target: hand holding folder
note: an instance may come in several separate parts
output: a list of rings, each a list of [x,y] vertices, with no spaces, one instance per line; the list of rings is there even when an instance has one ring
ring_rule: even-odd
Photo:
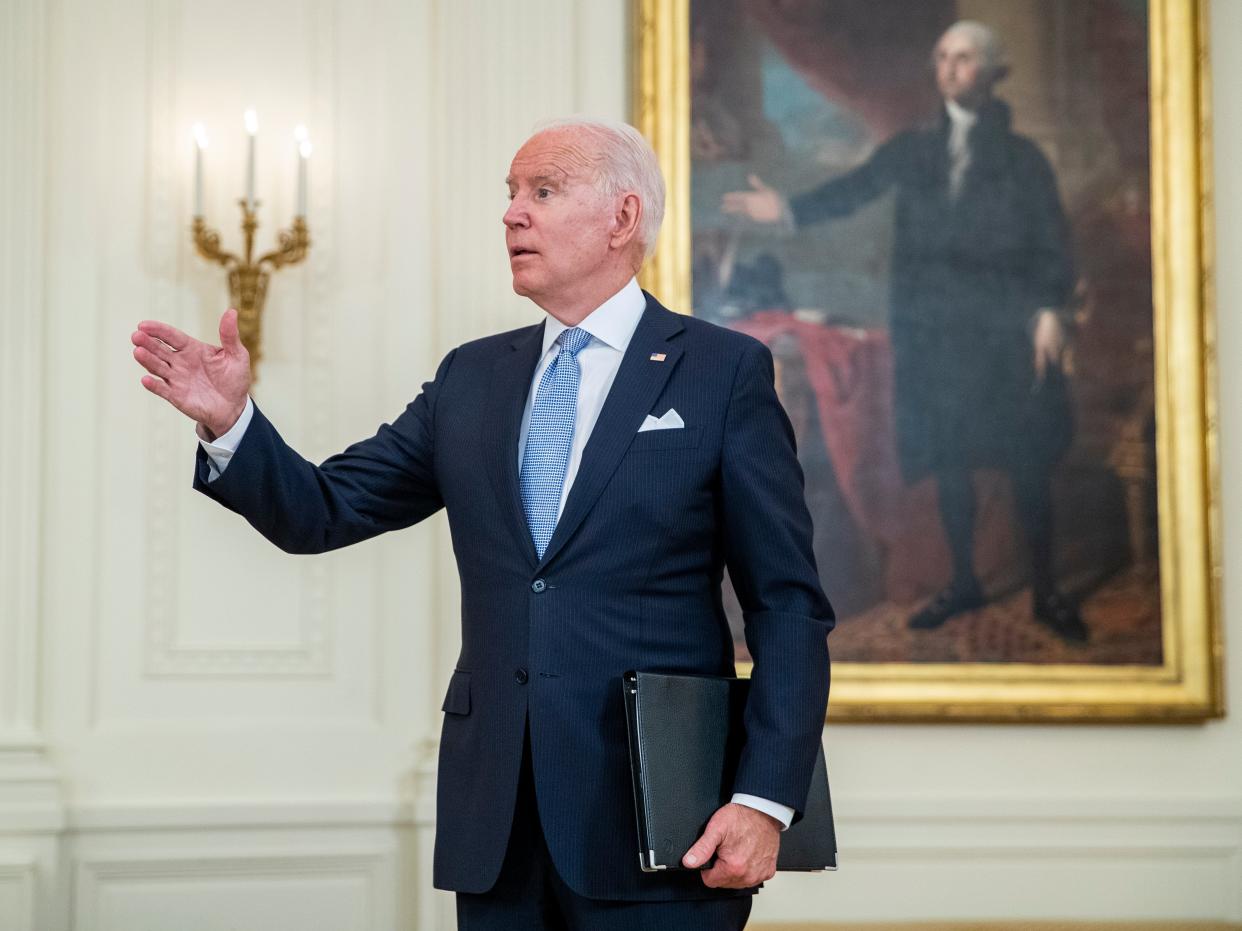
[[[732,802],[718,809],[711,817],[698,840],[682,858],[681,865],[689,869],[701,869],[702,883],[711,888],[747,889],[758,887],[774,876],[779,852],[781,824],[778,819],[742,803]]]
[[[682,868],[682,858],[698,838],[713,814],[730,800],[738,760],[745,738],[743,714],[750,683],[746,679],[631,672],[622,678],[626,711],[641,868],[646,872]],[[802,819],[782,833],[777,870],[816,871],[836,868],[836,843],[824,756],[820,747]]]

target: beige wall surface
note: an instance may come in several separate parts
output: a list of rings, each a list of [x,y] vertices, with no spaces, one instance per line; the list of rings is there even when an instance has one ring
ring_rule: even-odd
[[[303,120],[312,132],[309,262],[275,275],[268,302],[266,358],[255,398],[298,450],[320,458],[398,414],[445,352],[466,339],[539,320],[539,312],[510,292],[500,227],[508,157],[538,120],[570,112],[628,115],[628,20],[625,0],[470,0],[269,0],[265,2],[7,0],[0,9],[0,471],[0,929],[296,928],[312,931],[451,928],[451,899],[430,890],[434,760],[441,692],[456,655],[458,592],[444,520],[321,558],[287,558],[191,489],[192,429],[140,387],[127,336],[139,318],[158,317],[206,337],[227,300],[220,272],[195,256],[189,242],[193,121],[208,122],[207,217],[234,244],[242,170],[241,109],[259,109],[261,238],[290,219],[293,185],[292,125]],[[778,877],[758,896],[755,919],[772,922],[1034,919],[1242,919],[1242,725],[1232,701],[1228,718],[1194,727],[835,726],[826,734],[843,863],[835,875]],[[1228,676],[1242,677],[1242,596],[1229,582],[1242,568],[1242,411],[1229,402],[1242,390],[1242,262],[1242,4],[1214,0],[1213,17],[1224,595]]]

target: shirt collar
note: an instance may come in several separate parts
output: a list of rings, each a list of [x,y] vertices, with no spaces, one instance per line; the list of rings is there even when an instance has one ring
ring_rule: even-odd
[[[956,126],[960,126],[967,130],[973,127],[978,119],[978,113],[967,109],[963,107],[951,99],[946,98],[945,101],[946,110],[951,122]]]
[[[635,278],[631,278],[624,287],[592,312],[578,324],[578,328],[590,333],[593,338],[622,353],[626,350],[646,306],[646,300]],[[567,327],[549,313],[545,321],[543,344],[544,356],[557,338]]]

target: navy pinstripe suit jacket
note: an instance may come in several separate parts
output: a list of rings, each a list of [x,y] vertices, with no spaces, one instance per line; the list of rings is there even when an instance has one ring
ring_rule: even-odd
[[[451,352],[421,393],[392,424],[316,466],[295,454],[259,410],[224,474],[210,484],[201,447],[194,487],[242,515],[267,538],[289,553],[319,553],[414,524],[445,506],[462,582],[462,650],[445,699],[438,780],[435,882],[440,889],[486,892],[498,875],[508,840],[527,720],[541,822],[559,874],[580,895],[609,899],[665,899],[737,894],[706,889],[695,873],[640,873],[619,676],[629,669],[732,675],[733,649],[722,606],[721,581],[726,565],[744,611],[746,640],[756,664],[746,717],[747,740],[733,790],[803,808],[830,684],[826,639],[834,617],[818,580],[792,430],[774,391],[772,358],[765,346],[744,335],[670,312],[651,295],[590,438],[559,523],[542,560],[537,559],[518,496],[517,447],[521,416],[542,345],[542,324],[474,341]],[[637,432],[646,415],[671,409],[682,414],[684,429]]]

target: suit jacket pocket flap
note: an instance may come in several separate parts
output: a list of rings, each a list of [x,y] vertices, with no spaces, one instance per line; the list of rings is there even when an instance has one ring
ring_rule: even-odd
[[[685,448],[697,446],[700,440],[701,427],[682,427],[684,428],[657,429],[638,432],[630,446],[631,451],[663,449]]]
[[[441,710],[448,713],[464,715],[469,714],[471,709],[470,698],[470,673],[461,671],[454,671],[449,683],[447,691]]]

